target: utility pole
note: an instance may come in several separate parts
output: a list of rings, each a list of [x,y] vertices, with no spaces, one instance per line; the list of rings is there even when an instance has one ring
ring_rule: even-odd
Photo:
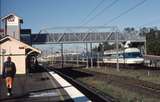
[[[90,54],[91,52],[90,57],[91,55],[90,59],[91,63],[91,68],[93,68],[93,59],[92,54],[93,56],[92,51],[92,43],[90,43],[90,52],[91,50]]]
[[[88,44],[86,42],[86,58],[87,56],[86,60],[86,64],[87,64],[86,68],[88,68]]]
[[[54,55],[53,50],[53,46],[51,49],[51,63],[53,67],[53,57]]]
[[[100,54],[102,50],[102,46],[101,42],[98,46],[97,53],[98,53],[97,60],[97,65],[99,69],[100,67],[100,62],[99,64],[100,60]]]
[[[145,39],[144,46],[144,55],[147,55],[147,50],[146,37],[148,35],[145,35]]]
[[[118,39],[119,35],[118,28],[117,26],[115,30],[116,30],[115,36],[116,42],[116,53],[117,61],[116,68],[118,72],[120,71],[119,66],[119,53],[118,55],[119,47],[119,39],[118,41],[119,37]]]
[[[79,65],[79,58],[78,49],[78,45],[76,49],[77,57],[77,68]]]
[[[97,62],[98,68],[100,68],[100,62],[99,64],[100,60],[100,52],[98,52],[98,59],[97,57],[98,61]]]

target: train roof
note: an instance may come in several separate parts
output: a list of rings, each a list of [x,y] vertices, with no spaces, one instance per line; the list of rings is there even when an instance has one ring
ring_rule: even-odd
[[[137,48],[129,48],[125,49],[125,52],[139,52],[141,51]]]
[[[126,48],[125,50],[121,49],[117,52],[120,53],[124,53],[135,52],[139,52],[141,51],[137,48]],[[117,53],[116,50],[108,50],[103,52],[105,53],[103,54],[116,54]]]

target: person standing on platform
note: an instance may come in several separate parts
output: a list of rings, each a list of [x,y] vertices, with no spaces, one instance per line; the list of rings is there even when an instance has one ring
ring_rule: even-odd
[[[12,94],[13,83],[15,74],[16,74],[16,68],[15,63],[11,61],[11,57],[7,57],[7,61],[5,63],[4,61],[3,68],[3,78],[4,78],[6,82],[6,86],[8,90],[7,95],[7,96],[11,96]]]

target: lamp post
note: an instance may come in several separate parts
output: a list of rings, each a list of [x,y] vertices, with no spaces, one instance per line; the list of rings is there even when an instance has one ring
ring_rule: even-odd
[[[93,57],[92,48],[92,43],[90,43],[90,60],[91,68],[93,68],[93,58],[92,55]]]

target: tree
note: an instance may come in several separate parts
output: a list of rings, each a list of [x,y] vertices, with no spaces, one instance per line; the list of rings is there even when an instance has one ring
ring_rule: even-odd
[[[156,29],[158,28],[154,29],[156,28],[151,28],[149,32],[147,33],[146,34],[147,49],[147,51],[148,54],[156,55],[160,55],[160,30]]]
[[[103,48],[103,45],[100,43],[98,47],[98,52],[102,52]]]
[[[103,45],[101,43],[97,46],[99,47],[96,46],[91,50],[97,52],[102,52],[103,50]]]
[[[144,27],[139,30],[140,32],[140,34],[138,35],[142,36],[146,36],[146,33],[150,32],[150,28]]]
[[[125,32],[130,33],[136,30],[132,27],[127,27],[125,28],[124,29]]]
[[[104,51],[106,50],[110,50],[115,48],[114,44],[110,44],[107,42],[105,42],[103,43]]]

